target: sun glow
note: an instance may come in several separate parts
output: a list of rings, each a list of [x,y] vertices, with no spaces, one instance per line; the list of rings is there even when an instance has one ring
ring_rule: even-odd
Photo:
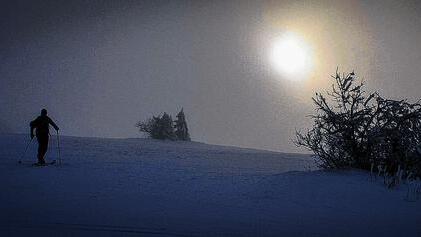
[[[275,69],[281,73],[285,78],[292,80],[298,80],[305,79],[308,75],[312,68],[312,57],[310,48],[303,39],[292,33],[287,33],[274,41],[271,51],[270,59]]]

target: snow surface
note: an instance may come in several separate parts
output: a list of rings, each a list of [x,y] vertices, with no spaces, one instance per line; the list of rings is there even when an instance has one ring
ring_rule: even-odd
[[[30,146],[22,164],[17,164],[29,139],[22,135],[0,135],[0,236],[221,236],[421,236],[421,201],[411,202],[405,200],[406,184],[389,191],[380,180],[371,181],[368,173],[357,171],[343,171],[331,172],[315,170],[313,161],[308,155],[290,154],[210,145],[192,142],[167,142],[144,139],[113,139],[61,137],[63,166],[32,167],[30,162],[35,161],[36,146],[35,142]],[[56,138],[53,136],[47,160],[57,159]]]

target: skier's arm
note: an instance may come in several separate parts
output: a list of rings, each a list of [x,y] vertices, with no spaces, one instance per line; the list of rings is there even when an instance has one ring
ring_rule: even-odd
[[[59,127],[53,122],[55,121],[52,121],[49,117],[49,123],[53,126],[56,131],[60,130],[59,129]]]

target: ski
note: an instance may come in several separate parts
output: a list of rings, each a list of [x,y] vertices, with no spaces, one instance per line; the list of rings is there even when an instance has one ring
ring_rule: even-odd
[[[54,165],[56,162],[56,160],[52,160],[54,161],[44,163],[44,164],[37,163],[33,163],[32,166],[42,167],[45,166]]]

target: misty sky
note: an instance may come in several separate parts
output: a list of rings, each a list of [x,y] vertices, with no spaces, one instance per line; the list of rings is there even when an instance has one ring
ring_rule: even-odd
[[[29,132],[29,121],[39,114],[40,109],[45,107],[61,128],[63,135],[109,137],[140,137],[134,123],[165,111],[174,114],[184,107],[192,139],[202,142],[294,152],[299,150],[291,143],[296,129],[308,127],[311,123],[307,116],[313,112],[311,97],[316,91],[329,88],[330,78],[338,66],[340,71],[355,70],[358,75],[364,78],[369,88],[374,88],[387,97],[415,100],[421,98],[421,4],[416,1],[182,1],[103,1],[61,0],[19,1],[3,1],[0,10],[0,132]],[[312,48],[314,67],[307,80],[295,81],[287,80],[273,68],[268,59],[272,41],[279,34],[288,31],[300,34]]]

